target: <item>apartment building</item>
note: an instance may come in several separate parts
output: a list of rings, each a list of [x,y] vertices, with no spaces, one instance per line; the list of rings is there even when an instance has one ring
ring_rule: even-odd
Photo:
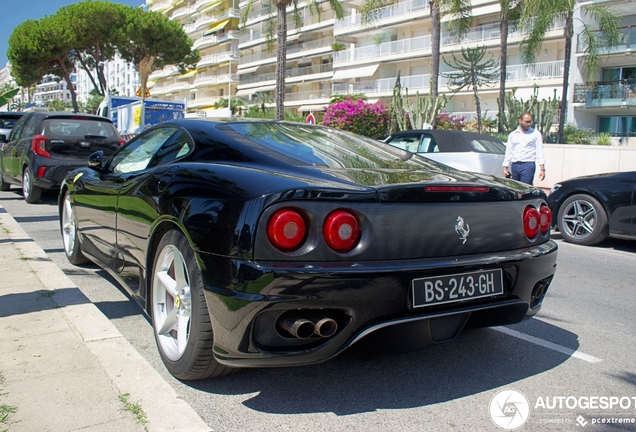
[[[580,126],[592,128],[599,132],[609,132],[623,145],[636,145],[636,3],[632,0],[594,0],[579,3],[578,17],[585,19],[584,9],[590,5],[601,3],[608,5],[622,17],[621,38],[619,45],[612,48],[602,60],[602,66],[593,82],[587,84],[581,75],[584,54],[580,42],[577,38],[573,62],[574,69],[572,77],[573,85],[570,121]]]
[[[160,98],[186,100],[189,112],[214,112],[214,104],[222,98],[227,99],[235,94],[239,83],[239,77],[236,72],[239,65],[239,55],[238,46],[240,33],[238,29],[240,20],[240,13],[236,0],[147,0],[145,7],[150,10],[159,12],[181,23],[185,31],[194,42],[194,47],[199,50],[201,57],[196,69],[184,75],[180,74],[175,66],[165,68],[150,75],[148,86],[152,97]]]
[[[135,96],[140,89],[141,84],[138,72],[131,63],[126,62],[116,54],[114,60],[104,63],[104,74],[106,81],[108,90],[113,91],[122,96]],[[77,74],[77,100],[85,104],[90,97],[90,93],[96,86],[84,69],[80,68]]]
[[[33,97],[33,102],[36,107],[46,107],[53,100],[58,100],[65,103],[71,103],[72,99],[70,90],[66,81],[54,75],[45,75],[41,81],[37,83]],[[72,85],[74,86],[74,90],[77,91],[77,73],[73,72],[70,75]]]

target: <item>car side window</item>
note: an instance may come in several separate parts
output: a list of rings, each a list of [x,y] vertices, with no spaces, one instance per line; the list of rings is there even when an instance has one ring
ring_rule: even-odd
[[[412,134],[410,135],[402,135],[394,138],[388,143],[391,145],[410,152],[417,153],[420,141],[420,134]]]
[[[22,131],[24,130],[25,124],[34,116],[25,116],[20,120],[12,130],[10,134],[9,139],[10,141],[18,139],[22,136]]]
[[[36,135],[36,131],[39,118],[35,115],[30,117],[26,123],[24,128],[22,132],[22,136],[31,136]]]
[[[421,143],[419,152],[424,153],[429,153],[438,152],[440,151],[438,146],[436,142],[433,137],[428,135],[424,135]]]
[[[173,128],[166,127],[155,129],[136,138],[116,153],[112,161],[109,165],[108,171],[118,174],[124,174],[143,170],[147,168],[153,158],[159,150],[172,136],[177,130]]]
[[[188,154],[194,147],[189,136],[184,132],[178,129],[162,146],[155,156],[149,166],[157,166],[166,164]]]

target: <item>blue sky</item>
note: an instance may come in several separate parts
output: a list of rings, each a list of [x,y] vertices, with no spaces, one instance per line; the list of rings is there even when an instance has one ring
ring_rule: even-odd
[[[7,62],[6,52],[8,48],[8,40],[14,29],[23,22],[30,19],[37,20],[46,16],[52,15],[61,7],[79,2],[72,0],[2,0],[3,11],[1,15],[2,19],[2,23],[0,26],[0,69],[4,68]],[[114,0],[113,2],[134,6],[138,6],[143,4],[145,0]]]

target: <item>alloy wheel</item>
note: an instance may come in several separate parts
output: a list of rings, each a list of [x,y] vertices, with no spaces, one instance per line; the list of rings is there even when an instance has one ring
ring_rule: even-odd
[[[176,246],[169,244],[161,250],[156,266],[152,292],[153,303],[152,307],[154,326],[158,341],[161,346],[162,351],[169,360],[176,361],[180,359],[186,350],[190,331],[191,303],[191,291],[188,274],[188,270],[182,254]]]
[[[568,204],[564,209],[562,215],[562,227],[570,237],[577,239],[584,239],[590,236],[594,231],[597,225],[598,217],[596,210],[590,202],[583,200],[575,200]]]

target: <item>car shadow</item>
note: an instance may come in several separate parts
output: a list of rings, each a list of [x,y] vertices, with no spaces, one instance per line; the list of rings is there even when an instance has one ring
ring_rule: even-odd
[[[599,243],[595,245],[589,246],[579,246],[582,247],[589,247],[603,249],[608,249],[632,253],[636,253],[636,241],[632,240],[613,238],[610,237]],[[565,242],[560,232],[556,231],[552,231],[550,236],[553,240],[557,240]]]
[[[333,413],[337,415],[348,415],[386,409],[402,409],[433,405],[480,393],[511,384],[554,368],[569,360],[570,356],[511,336],[493,329],[466,330],[456,341],[405,354],[374,354],[355,345],[334,359],[317,365],[299,367],[246,369],[230,376],[185,384],[204,392],[227,395],[256,394],[242,403],[247,407],[260,412],[282,414],[317,413]],[[547,323],[534,319],[532,334],[549,334],[562,345],[574,350],[579,347],[577,335]],[[520,332],[524,327],[510,326]]]

